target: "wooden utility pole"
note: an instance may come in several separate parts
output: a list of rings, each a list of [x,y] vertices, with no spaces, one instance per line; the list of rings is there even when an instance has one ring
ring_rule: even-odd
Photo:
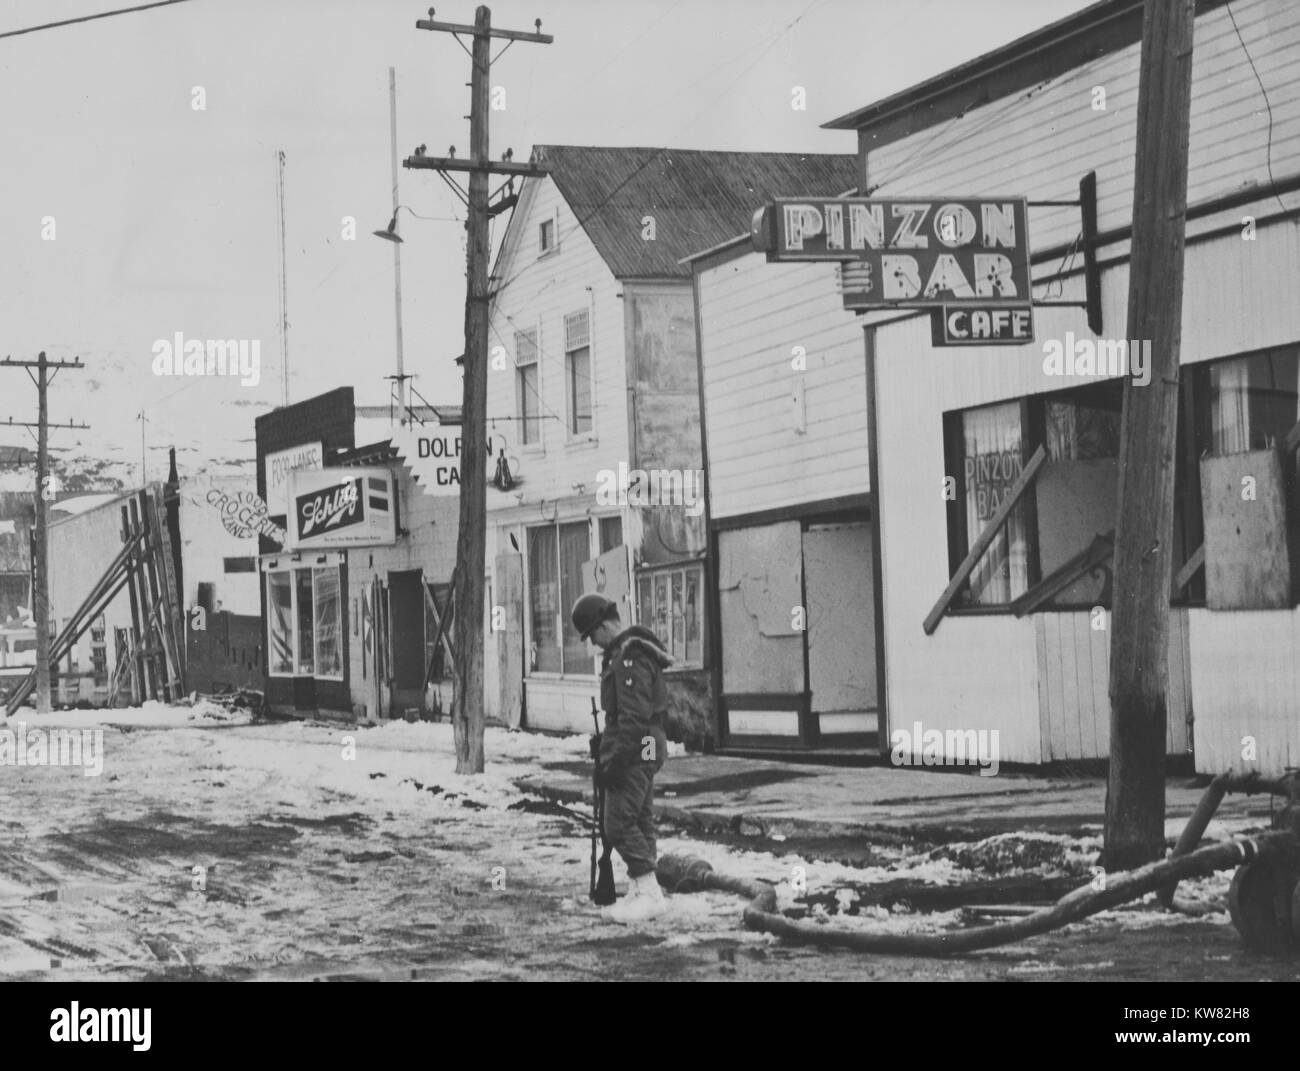
[[[1146,0],[1142,34],[1127,324],[1129,343],[1149,341],[1150,380],[1144,387],[1124,382],[1110,667],[1110,754],[1103,860],[1108,869],[1129,869],[1164,857],[1165,778],[1170,590],[1191,87],[1195,0]]]
[[[488,286],[489,256],[488,219],[516,202],[512,197],[490,206],[489,175],[538,175],[545,169],[531,164],[489,161],[489,93],[490,49],[492,38],[550,44],[554,38],[539,32],[530,33],[492,28],[489,7],[478,6],[473,26],[424,20],[417,21],[417,28],[473,36],[469,159],[427,157],[421,154],[406,159],[403,166],[443,171],[468,171],[467,220],[467,285],[457,568],[454,579],[454,663],[455,693],[453,721],[458,773],[482,773],[484,766],[483,610],[486,533],[486,403],[490,296]]]
[[[79,358],[72,362],[50,361],[43,350],[36,361],[17,361],[7,358],[0,363],[4,367],[21,367],[27,370],[38,390],[38,419],[35,425],[9,419],[9,426],[36,427],[37,448],[37,468],[34,501],[35,531],[33,546],[33,610],[36,626],[36,680],[38,713],[47,713],[51,709],[50,656],[51,639],[50,634],[48,584],[47,504],[56,492],[56,486],[49,482],[48,432],[50,428],[86,428],[85,423],[49,425],[47,393],[49,384],[61,368],[84,368]]]

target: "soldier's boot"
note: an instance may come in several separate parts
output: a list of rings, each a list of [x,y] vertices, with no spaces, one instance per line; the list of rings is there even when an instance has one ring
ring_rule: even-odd
[[[629,894],[612,907],[607,910],[607,916],[610,920],[624,924],[651,919],[663,913],[668,908],[654,871],[640,877],[631,879]]]

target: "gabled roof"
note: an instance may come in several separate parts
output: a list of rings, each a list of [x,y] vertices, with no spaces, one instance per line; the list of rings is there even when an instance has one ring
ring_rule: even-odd
[[[753,211],[772,198],[786,196],[833,196],[858,189],[859,177],[857,155],[737,152],[643,148],[619,148],[540,145],[534,148],[533,160],[549,164],[551,178],[616,278],[690,278],[690,267],[679,260],[748,232]],[[643,238],[643,217],[654,217],[654,241]]]

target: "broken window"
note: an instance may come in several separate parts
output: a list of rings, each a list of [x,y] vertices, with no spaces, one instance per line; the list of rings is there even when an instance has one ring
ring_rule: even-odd
[[[950,457],[955,446],[957,452],[956,493],[958,531],[950,546],[957,556],[952,569],[965,558],[975,540],[1000,510],[1020,475],[1023,467],[1024,434],[1021,403],[1015,401],[967,410],[957,414],[951,425]],[[1029,506],[1022,496],[998,530],[986,552],[977,560],[958,599],[963,606],[1003,606],[1024,593],[1029,584]]]

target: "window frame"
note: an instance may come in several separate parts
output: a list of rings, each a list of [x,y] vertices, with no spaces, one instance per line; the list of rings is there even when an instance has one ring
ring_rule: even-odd
[[[523,330],[516,330],[514,335],[515,357],[515,372],[516,418],[520,428],[518,439],[519,446],[530,449],[539,449],[543,447],[543,422],[541,418],[542,385],[540,331],[537,326]],[[526,371],[531,368],[533,372],[534,383],[533,414],[530,418],[526,411]],[[531,358],[521,359],[521,340],[532,347]],[[529,437],[529,425],[531,419],[534,438]]]
[[[290,562],[263,569],[261,574],[266,607],[264,639],[268,656],[266,668],[267,677],[283,680],[307,678],[334,683],[346,682],[348,675],[349,652],[346,635],[347,617],[346,612],[347,580],[342,559],[331,555],[325,560]],[[337,674],[318,673],[319,638],[317,630],[317,572],[332,570],[338,578],[338,653],[340,668]],[[288,610],[289,648],[292,653],[292,666],[287,670],[272,669],[275,663],[273,598],[271,592],[272,577],[289,576],[290,601]],[[300,628],[300,575],[307,573],[307,587],[311,594],[312,607],[311,668],[305,669],[301,650],[302,634]]]
[[[590,309],[583,309],[564,316],[564,361],[566,408],[566,431],[569,442],[590,442],[595,440],[594,412],[595,408],[595,382]],[[574,357],[585,349],[587,365],[587,410],[586,417],[589,427],[585,430],[579,430],[575,426],[579,418],[577,408],[578,378],[575,371]],[[583,325],[583,340],[575,345],[578,324]]]
[[[565,637],[569,606],[564,605],[563,555],[561,532],[563,528],[581,525],[586,528],[587,545],[585,562],[599,556],[595,551],[599,529],[596,517],[578,516],[524,526],[525,643],[526,677],[548,680],[561,680],[598,674],[597,655],[592,653],[590,670],[564,668]],[[559,654],[559,670],[533,668],[532,651],[534,643],[534,579],[532,565],[532,541],[535,533],[544,530],[554,531],[555,579],[557,595],[557,613],[556,650]]]
[[[557,206],[551,215],[538,221],[538,260],[558,253],[560,248],[559,233],[559,211]],[[549,245],[545,244],[544,237],[549,225],[551,241]]]
[[[701,558],[638,570],[634,586],[637,600],[636,619],[638,624],[653,631],[665,645],[665,649],[674,656],[674,664],[669,669],[702,669],[704,665],[704,649],[707,642],[707,623],[708,601],[705,595],[705,563]],[[695,610],[698,637],[696,641],[697,647],[692,658],[688,638],[684,635],[682,641],[683,656],[679,659],[674,652],[674,616],[671,610],[675,576],[680,577],[683,604],[681,617],[683,632],[687,631],[686,624],[685,601],[688,573],[696,573],[696,593]],[[667,616],[670,630],[668,636],[656,631],[654,624],[657,608],[658,578],[664,578],[669,610]],[[643,585],[649,590],[651,605],[647,608],[643,594]]]
[[[1047,403],[1070,401],[1071,396],[1110,381],[1123,384],[1123,377],[1113,377],[1082,385],[1010,399],[997,400],[942,412],[945,475],[953,475],[956,494],[945,502],[947,522],[948,576],[953,577],[977,534],[969,532],[965,512],[966,485],[963,456],[962,416],[966,413],[1015,400],[1020,406],[1022,465],[1040,445],[1046,447]],[[1182,561],[1172,563],[1174,577],[1203,542],[1199,458],[1208,441],[1209,420],[1208,367],[1222,360],[1234,360],[1254,354],[1240,354],[1210,362],[1202,362],[1182,367],[1175,455],[1175,526],[1184,543]],[[1028,594],[1043,580],[1040,553],[1041,537],[1036,484],[1028,489],[1021,501],[1026,509]],[[956,601],[969,595],[968,579],[945,612],[945,616],[1012,615],[1015,596],[1010,602],[986,605],[962,605]],[[1183,587],[1171,593],[1170,604],[1173,608],[1204,607],[1204,569],[1200,569]],[[1045,602],[1028,612],[1084,612],[1102,604],[1109,612],[1113,607],[1113,589],[1110,599],[1091,604]]]

